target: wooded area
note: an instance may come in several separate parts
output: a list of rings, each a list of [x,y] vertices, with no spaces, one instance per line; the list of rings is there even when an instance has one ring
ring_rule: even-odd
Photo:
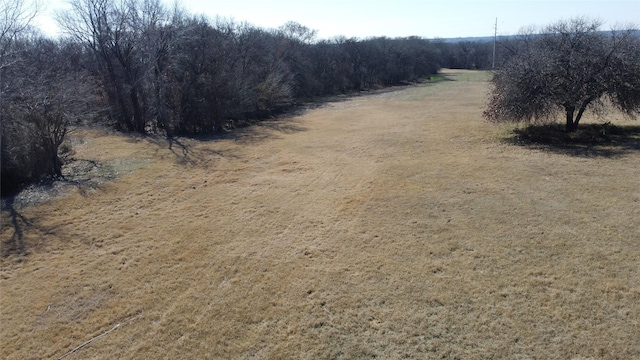
[[[528,110],[524,117],[555,112],[556,108],[547,102],[531,102],[539,95],[548,100],[550,92],[574,95],[597,84],[599,91],[610,85],[627,109],[630,99],[637,99],[637,61],[625,66],[638,50],[627,51],[624,44],[638,42],[633,31],[622,37],[608,37],[595,26],[592,36],[612,45],[616,52],[628,54],[623,61],[608,61],[606,68],[624,69],[608,76],[612,81],[605,85],[600,76],[573,83],[573,79],[587,69],[592,73],[602,66],[593,59],[607,59],[607,48],[550,52],[535,46],[535,33],[501,39],[497,44],[484,41],[451,42],[413,37],[396,38],[378,37],[364,39],[340,37],[318,40],[316,31],[291,21],[276,29],[264,29],[245,23],[190,15],[178,7],[167,8],[158,0],[71,0],[71,10],[60,14],[58,19],[65,35],[57,39],[47,38],[28,26],[39,10],[23,1],[1,1],[0,6],[0,106],[2,154],[2,194],[14,193],[25,184],[62,176],[64,157],[72,151],[64,141],[70,125],[100,124],[125,132],[174,136],[217,133],[277,115],[302,104],[332,95],[351,93],[423,81],[443,68],[464,69],[503,69],[502,73],[523,71],[546,84],[555,84],[550,79],[563,79],[564,85],[541,92],[531,81],[526,81],[523,92],[504,90],[500,93],[511,94],[514,111],[505,113],[508,119],[522,120],[523,116],[516,113],[527,106],[537,109],[535,114]],[[561,76],[566,68],[551,61],[535,62],[542,53],[566,55],[574,69]],[[579,119],[587,104],[599,104],[591,94],[572,102],[567,111]],[[493,102],[488,114],[502,114]],[[522,65],[522,54],[531,54],[529,63]],[[496,79],[522,78],[517,74],[512,76],[502,75]],[[574,63],[573,52],[584,64]],[[542,66],[531,72],[533,62]],[[565,106],[562,97],[556,105]],[[614,43],[623,38],[622,46]]]
[[[120,1],[98,0],[74,0],[70,11],[59,16],[66,35],[60,39],[49,39],[28,29],[29,10],[23,2],[3,3],[6,19],[0,40],[2,83],[1,111],[2,121],[2,192],[13,191],[23,183],[61,174],[60,150],[69,124],[99,122],[123,131],[142,133],[162,133],[168,136],[219,132],[238,122],[267,118],[315,98],[419,81],[437,72],[442,63],[436,44],[418,37],[357,39],[341,37],[318,41],[315,31],[297,23],[288,23],[277,29],[262,29],[249,24],[219,19],[212,20],[187,14],[178,8],[167,9],[157,0]]]

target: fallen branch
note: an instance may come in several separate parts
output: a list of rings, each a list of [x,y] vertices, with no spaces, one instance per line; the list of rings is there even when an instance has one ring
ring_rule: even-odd
[[[58,358],[58,360],[60,360],[64,358],[82,348],[94,341],[112,332],[117,329],[122,325],[117,323],[114,327],[107,331],[94,337],[91,339],[81,344],[65,354]],[[125,324],[127,324],[142,316],[142,312],[136,316],[125,322]]]
[[[89,344],[97,339],[102,337],[110,333],[120,327],[120,324],[117,324],[111,329],[85,342],[58,358],[58,360],[60,360],[73,353],[85,346]]]

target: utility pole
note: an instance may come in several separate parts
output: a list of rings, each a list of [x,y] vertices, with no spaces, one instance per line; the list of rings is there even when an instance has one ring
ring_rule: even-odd
[[[495,65],[495,53],[496,49],[497,31],[497,16],[496,19],[494,29],[494,34],[493,51],[492,66],[492,70],[494,69]]]

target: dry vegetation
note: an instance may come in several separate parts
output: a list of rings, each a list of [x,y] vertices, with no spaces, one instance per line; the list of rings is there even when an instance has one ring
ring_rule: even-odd
[[[200,140],[182,139],[169,150],[167,142],[96,131],[76,131],[76,157],[112,170],[115,179],[97,183],[78,181],[69,195],[2,213],[1,357],[7,359],[58,358],[84,342],[121,324],[117,329],[69,355],[64,359],[139,358],[305,358],[445,358],[478,359],[497,358],[628,359],[640,357],[640,176],[640,154],[636,146],[592,148],[586,152],[519,146],[503,140],[509,132],[480,120],[487,90],[486,73],[450,72],[451,81],[336,101],[295,117],[247,129],[230,138]],[[13,217],[23,232],[14,235]],[[608,120],[630,126],[612,114]]]

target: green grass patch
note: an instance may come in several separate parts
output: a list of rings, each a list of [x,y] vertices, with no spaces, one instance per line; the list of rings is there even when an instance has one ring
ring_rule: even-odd
[[[438,74],[443,76],[445,80],[453,81],[468,82],[486,82],[491,81],[494,75],[492,71],[476,70],[452,69],[444,69]]]

